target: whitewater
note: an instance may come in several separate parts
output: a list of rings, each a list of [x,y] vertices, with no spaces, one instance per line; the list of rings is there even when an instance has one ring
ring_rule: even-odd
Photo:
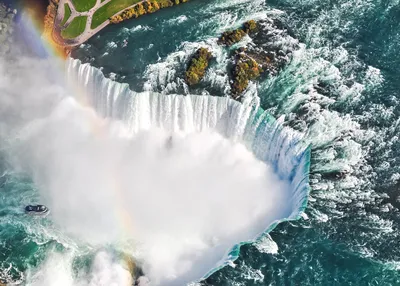
[[[399,163],[398,142],[399,103],[398,66],[399,36],[398,1],[281,1],[190,1],[177,9],[165,10],[155,17],[146,17],[108,28],[75,51],[65,65],[66,81],[72,83],[72,89],[50,81],[42,72],[50,67],[34,60],[15,61],[13,65],[2,63],[0,109],[0,188],[4,199],[0,201],[1,279],[39,285],[121,285],[133,282],[130,274],[150,276],[153,283],[176,285],[205,278],[198,285],[399,285]],[[290,53],[290,61],[279,73],[250,84],[241,103],[229,99],[230,90],[228,72],[231,50],[217,46],[218,35],[227,29],[236,28],[249,19],[265,20],[272,46]],[[182,76],[188,60],[198,47],[207,47],[215,56],[202,83],[196,88],[187,88]],[[21,205],[44,201],[52,208],[52,217],[42,220],[32,220],[21,215]],[[255,44],[248,37],[231,49]],[[155,215],[154,208],[164,213],[163,218]],[[99,220],[106,208],[110,215]],[[282,26],[268,25],[278,19]],[[150,191],[141,192],[135,185]],[[140,284],[148,283],[142,276]]]
[[[33,99],[26,95],[25,99],[17,102],[9,101],[13,88],[4,79],[6,94],[3,99],[17,114],[33,101],[41,101],[40,108],[48,105],[43,112],[4,132],[7,160],[11,167],[3,175],[6,187],[10,179],[28,175],[37,188],[37,198],[51,209],[51,215],[44,222],[39,222],[46,244],[56,238],[65,249],[61,253],[51,250],[41,264],[26,271],[26,282],[32,285],[52,285],[58,281],[64,285],[101,285],[133,283],[132,276],[138,268],[153,285],[180,285],[205,279],[217,270],[231,263],[238,257],[241,246],[261,239],[281,221],[297,219],[305,209],[308,195],[309,149],[302,143],[300,135],[287,128],[259,107],[257,100],[251,99],[242,104],[225,97],[166,95],[150,92],[135,93],[126,85],[105,78],[101,71],[77,60],[67,59],[66,76],[77,96],[68,96],[68,91],[54,85],[45,93]],[[78,258],[89,251],[95,258],[85,261],[91,265],[89,270],[75,273],[74,266]],[[29,59],[16,72],[42,63]],[[30,228],[31,224],[22,219],[21,224]],[[9,120],[6,113],[4,119]]]
[[[243,248],[235,267],[227,267],[207,279],[206,285],[223,285],[227,283],[241,285],[256,285],[266,283],[280,286],[295,280],[310,285],[324,285],[333,279],[341,284],[367,285],[373,283],[388,285],[398,285],[398,217],[398,153],[397,148],[399,87],[397,82],[399,41],[398,32],[398,1],[365,1],[343,0],[334,2],[321,0],[315,1],[222,1],[196,2],[179,11],[165,11],[165,17],[153,22],[143,19],[138,22],[108,30],[105,36],[94,39],[76,51],[75,57],[100,68],[107,77],[113,72],[117,81],[129,83],[132,89],[154,91],[165,93],[229,95],[229,83],[226,71],[230,64],[229,51],[218,46],[215,39],[226,29],[236,28],[249,19],[278,19],[282,24],[281,28],[269,30],[269,36],[275,40],[271,44],[292,52],[291,62],[277,75],[268,77],[246,90],[246,96],[259,98],[261,107],[302,135],[305,143],[312,145],[311,171],[310,182],[312,188],[305,217],[295,223],[281,224],[271,232],[271,238],[264,241],[268,250],[264,250],[263,243]],[[189,90],[184,86],[182,72],[191,54],[202,45],[213,52],[214,59],[200,88]],[[129,54],[119,45],[124,38],[128,41]],[[253,45],[246,37],[238,46]],[[165,31],[174,31],[171,39]],[[105,46],[103,42],[112,42],[113,46]],[[309,265],[307,270],[298,265]],[[170,41],[172,45],[164,45],[165,41]]]

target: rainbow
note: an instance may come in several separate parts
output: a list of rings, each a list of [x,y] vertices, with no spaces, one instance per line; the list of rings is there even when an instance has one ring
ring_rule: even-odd
[[[208,278],[211,274],[237,259],[241,246],[257,241],[277,226],[280,222],[298,219],[307,206],[309,190],[310,147],[298,148],[300,140],[291,136],[283,126],[271,116],[261,109],[252,109],[248,108],[251,113],[251,118],[245,127],[247,133],[245,135],[251,137],[252,141],[250,148],[258,158],[270,163],[279,170],[278,165],[287,161],[290,167],[281,170],[290,181],[295,191],[294,211],[289,218],[274,222],[259,236],[252,240],[239,243],[232,248],[227,255],[216,267],[205,274],[204,278]],[[61,75],[57,79],[65,79],[65,60],[68,58],[63,48],[55,44],[48,30],[44,33],[40,32],[43,19],[38,19],[33,12],[24,11],[20,23],[24,38],[32,49],[40,58],[47,59],[55,63],[54,69],[48,72],[53,76]],[[133,237],[135,232],[131,218],[124,208],[123,199],[118,172],[109,175],[113,178],[113,186],[110,190],[117,199],[113,202],[116,222],[120,227],[120,238]],[[77,72],[80,84],[75,83],[69,86],[80,104],[89,107],[87,93],[91,93],[83,87],[89,84],[89,79],[84,77],[79,68]],[[102,136],[104,120],[97,118],[92,120],[91,132],[96,136]],[[264,146],[276,146],[282,149],[275,148],[275,153],[267,154],[265,149],[258,146],[258,142],[264,142]],[[127,256],[120,261],[127,265],[132,265]],[[104,84],[109,84],[108,79],[102,78]],[[236,106],[238,102],[230,102],[231,106]],[[61,83],[65,85],[65,80]]]
[[[54,42],[51,35],[51,32],[48,27],[43,30],[44,23],[44,19],[37,16],[41,14],[30,7],[22,7],[22,12],[19,16],[18,23],[19,30],[25,43],[36,56],[50,63],[51,70],[48,71],[48,75],[63,86],[67,86],[65,74],[65,65],[68,58],[68,54],[65,49]],[[122,193],[118,178],[118,173],[111,174],[113,181],[113,186],[110,190],[116,197],[114,204],[114,214],[116,222],[120,227],[120,233],[121,241],[127,237],[133,237],[134,232],[133,225],[133,221],[124,207]],[[81,88],[75,83],[68,82],[68,90],[74,94],[74,97],[82,107],[89,107],[85,90]],[[94,136],[101,137],[104,130],[104,120],[95,116],[91,122],[91,131]],[[121,264],[126,266],[128,271],[133,275],[136,267],[133,259],[130,254],[125,253],[120,256]],[[126,249],[126,244],[124,246],[118,249]]]
[[[47,15],[43,16],[43,11],[40,11],[39,5],[32,5],[26,4],[22,6],[22,13],[20,13],[18,23],[24,39],[31,48],[35,54],[42,58],[53,58],[65,60],[68,54],[67,54],[65,49],[54,42],[52,38],[52,27],[50,23],[50,8],[47,9]]]
[[[29,3],[21,7],[23,12],[18,15],[18,23],[19,31],[26,46],[29,46],[30,50],[38,57],[49,62],[51,69],[48,73],[50,77],[63,86],[66,86],[65,75],[65,68],[66,60],[69,58],[70,50],[57,44],[52,37],[52,26],[50,22],[49,7],[46,15],[43,19],[43,11],[39,11],[38,5],[29,5]],[[69,81],[68,90],[74,93],[74,98],[83,106],[89,107],[85,93],[78,85],[70,82]]]

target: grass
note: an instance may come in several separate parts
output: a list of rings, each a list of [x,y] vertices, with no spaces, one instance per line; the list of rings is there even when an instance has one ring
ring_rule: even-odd
[[[75,38],[83,33],[85,30],[87,20],[87,16],[77,16],[79,17],[75,17],[71,23],[70,23],[66,29],[62,30],[61,35],[64,39],[71,39]]]
[[[65,5],[65,11],[64,18],[61,24],[64,25],[67,21],[71,15],[71,11],[70,7],[67,3],[63,4]]]
[[[78,12],[84,12],[88,11],[95,6],[96,2],[96,0],[72,0],[72,2],[75,8]]]
[[[113,0],[108,3],[102,7],[100,8],[94,13],[91,28],[94,29],[106,21],[112,16],[137,3],[142,2],[142,0]]]

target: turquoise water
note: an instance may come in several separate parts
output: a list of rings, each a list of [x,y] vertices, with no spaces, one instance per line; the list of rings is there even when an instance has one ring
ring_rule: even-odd
[[[399,32],[399,3],[395,1],[366,1],[346,0],[270,1],[222,0],[194,1],[116,26],[111,26],[74,52],[73,56],[102,69],[105,75],[130,85],[131,89],[138,92],[147,91],[184,94],[189,92],[182,81],[184,68],[192,52],[204,45],[210,48],[215,56],[204,82],[200,87],[190,93],[223,96],[229,94],[227,71],[229,64],[228,51],[217,46],[215,38],[224,30],[238,26],[247,19],[279,19],[291,33],[281,37],[281,42],[288,44],[297,39],[301,46],[293,52],[292,61],[276,76],[266,78],[257,85],[252,85],[246,94],[260,98],[261,107],[280,119],[286,125],[304,135],[304,144],[312,145],[311,172],[311,192],[307,211],[299,221],[279,224],[270,234],[270,238],[252,245],[243,246],[235,268],[228,266],[210,276],[203,285],[399,285],[399,194],[398,181],[400,177],[398,144],[399,96],[398,84],[400,39]],[[3,174],[0,184],[4,200],[1,235],[3,239],[1,255],[2,269],[8,269],[11,262],[14,267],[3,275],[19,278],[22,272],[43,262],[45,249],[65,251],[65,247],[76,249],[72,240],[59,241],[58,231],[49,220],[26,221],[19,207],[20,202],[37,201],[37,191],[30,181],[11,174]],[[43,227],[51,230],[45,240],[37,235]],[[123,47],[123,40],[129,41],[127,47]]]
[[[306,135],[306,141],[313,145],[311,172],[312,192],[306,220],[279,225],[271,234],[279,249],[277,254],[261,253],[257,247],[245,247],[236,268],[228,267],[216,273],[207,280],[208,285],[394,285],[400,283],[397,267],[399,258],[398,245],[398,162],[397,132],[399,85],[396,79],[398,74],[399,26],[398,15],[399,3],[382,1],[316,1],[194,1],[177,11],[166,11],[153,18],[145,18],[127,23],[122,27],[110,27],[75,53],[78,58],[104,69],[105,74],[115,72],[117,80],[129,83],[133,89],[140,90],[150,85],[152,90],[164,91],[167,86],[171,92],[182,92],[181,81],[183,69],[190,53],[199,45],[207,45],[217,56],[203,90],[216,95],[225,95],[226,55],[215,46],[212,39],[225,29],[238,26],[245,20],[252,18],[279,18],[302,45],[289,65],[276,77],[266,79],[250,92],[260,97],[262,107],[279,117],[286,114],[284,123]],[[129,40],[128,49],[120,45],[124,38]],[[158,71],[157,76],[150,77],[146,71]],[[115,65],[111,59],[119,58],[124,60]],[[92,55],[102,56],[93,60]],[[198,18],[198,26],[192,23]]]
[[[206,130],[210,128],[219,132],[232,140],[242,140],[248,149],[260,160],[270,165],[282,180],[287,180],[290,184],[290,193],[283,203],[283,208],[288,210],[283,217],[278,217],[272,221],[268,218],[264,218],[265,222],[258,234],[242,241],[236,241],[234,246],[229,249],[224,249],[225,255],[220,256],[217,263],[208,266],[202,277],[208,277],[238,258],[241,248],[247,244],[258,243],[273,229],[282,221],[297,220],[304,211],[307,205],[309,190],[310,148],[303,144],[301,136],[284,126],[259,106],[257,98],[244,100],[241,104],[226,97],[218,97],[194,95],[168,95],[151,92],[134,92],[129,89],[127,84],[122,84],[106,78],[98,69],[70,58],[67,62],[67,70],[68,78],[82,87],[89,103],[101,117],[120,119],[129,127],[130,131],[134,133],[149,124],[174,133],[193,130],[197,132]],[[278,199],[275,204],[281,204]]]

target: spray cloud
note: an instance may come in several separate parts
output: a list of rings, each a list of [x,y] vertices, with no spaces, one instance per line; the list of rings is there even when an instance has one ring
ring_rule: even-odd
[[[196,133],[174,133],[151,127],[132,134],[122,122],[99,118],[91,108],[81,106],[64,88],[49,81],[42,69],[44,63],[29,59],[16,64],[11,73],[3,71],[0,77],[2,106],[7,106],[2,113],[3,139],[13,137],[18,133],[18,140],[12,147],[13,165],[31,174],[39,189],[42,199],[50,207],[53,221],[67,233],[96,246],[129,241],[130,246],[126,250],[142,263],[145,272],[150,278],[153,285],[181,285],[199,278],[212,268],[235,243],[255,237],[273,221],[286,216],[291,211],[285,206],[289,193],[289,186],[277,178],[270,167],[258,160],[239,142],[233,142],[212,130]],[[44,264],[35,277],[44,285],[58,280],[66,271],[50,271],[55,264],[49,262]],[[69,278],[67,285],[99,285],[91,279],[79,280]],[[114,265],[99,257],[92,270],[112,271],[95,266],[102,261],[108,265]],[[62,258],[51,254],[49,261]],[[66,257],[66,269],[71,266]]]

